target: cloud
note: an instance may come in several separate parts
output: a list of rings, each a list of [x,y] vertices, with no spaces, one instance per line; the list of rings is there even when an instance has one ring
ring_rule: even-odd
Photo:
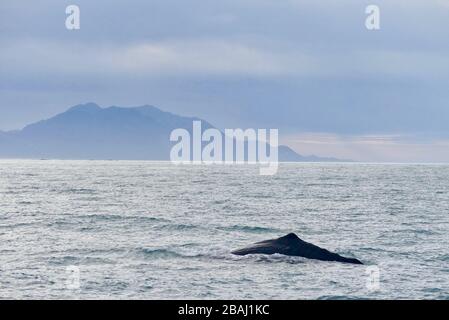
[[[130,74],[149,77],[178,75],[183,76],[207,75],[218,76],[297,77],[343,77],[360,78],[385,76],[390,77],[449,78],[449,56],[444,53],[428,52],[406,52],[379,50],[375,51],[356,50],[352,52],[342,52],[311,54],[299,47],[289,51],[250,45],[234,41],[225,41],[214,39],[193,40],[185,39],[173,41],[148,42],[118,46],[85,44],[65,42],[50,42],[22,41],[7,44],[0,53],[0,60],[9,78],[19,77],[25,79],[37,73],[52,75],[83,75],[87,77],[97,74],[123,75]]]
[[[92,74],[105,73],[114,75],[129,74],[146,75],[150,77],[160,75],[233,75],[274,76],[307,73],[311,72],[312,59],[300,53],[288,54],[266,50],[249,46],[242,43],[213,40],[183,40],[183,41],[149,42],[126,46],[99,46],[65,43],[41,42],[20,42],[8,45],[0,53],[0,60],[5,66],[10,77],[17,73],[24,77],[31,76],[35,73],[62,74],[83,74],[87,77]]]

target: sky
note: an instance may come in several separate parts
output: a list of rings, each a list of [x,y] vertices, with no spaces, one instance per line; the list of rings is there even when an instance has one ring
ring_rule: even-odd
[[[328,1],[272,0],[137,0],[123,1],[101,0],[43,0],[39,1],[1,0],[0,8],[0,130],[20,129],[27,124],[55,115],[74,105],[92,101],[104,106],[133,106],[149,104],[174,113],[204,118],[219,128],[278,128],[282,142],[302,154],[311,154],[363,161],[390,162],[449,162],[449,0],[393,0],[383,1],[343,0]],[[365,8],[372,3],[380,7],[380,30],[368,30],[365,26]],[[73,4],[80,7],[80,30],[70,30],[65,27],[66,7]]]

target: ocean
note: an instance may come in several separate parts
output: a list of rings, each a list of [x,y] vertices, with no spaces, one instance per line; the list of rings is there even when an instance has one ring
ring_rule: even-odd
[[[0,160],[0,298],[7,299],[372,299],[449,299],[449,165],[326,163],[284,163],[275,176],[260,176],[258,165],[175,165],[168,162],[106,161]],[[343,255],[360,259],[365,265],[353,265],[277,255],[233,256],[229,251],[263,240],[282,236],[293,231],[302,239]]]

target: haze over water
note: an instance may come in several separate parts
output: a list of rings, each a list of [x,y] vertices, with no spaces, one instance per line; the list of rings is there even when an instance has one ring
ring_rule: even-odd
[[[318,163],[281,164],[277,176],[259,176],[259,166],[186,165],[176,166],[168,162],[97,161],[44,161],[0,160],[0,298],[114,298],[156,299],[245,298],[291,299],[366,298],[449,298],[449,184],[449,165],[322,164]],[[344,255],[355,257],[364,262],[364,266],[310,260],[279,255],[238,257],[230,254],[231,250],[262,240],[281,236],[292,231],[304,240]],[[366,265],[377,265],[380,269],[380,290],[371,292],[367,287]],[[67,288],[68,273],[66,269],[73,266],[80,269],[80,289]]]

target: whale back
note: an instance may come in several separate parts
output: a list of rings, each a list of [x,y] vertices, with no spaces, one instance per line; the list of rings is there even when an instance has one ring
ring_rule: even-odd
[[[363,264],[357,259],[343,257],[337,254],[302,240],[294,233],[290,233],[279,238],[267,240],[255,243],[247,247],[230,252],[236,255],[259,254],[269,254],[269,255],[277,253],[292,256],[299,256],[311,259],[314,259],[326,261],[334,261],[358,264]]]
[[[302,240],[294,233],[290,233],[282,237],[261,241],[249,246],[238,250],[232,251],[232,253],[237,255],[256,254],[274,254],[276,253],[285,254],[293,252],[297,247],[301,245]]]

